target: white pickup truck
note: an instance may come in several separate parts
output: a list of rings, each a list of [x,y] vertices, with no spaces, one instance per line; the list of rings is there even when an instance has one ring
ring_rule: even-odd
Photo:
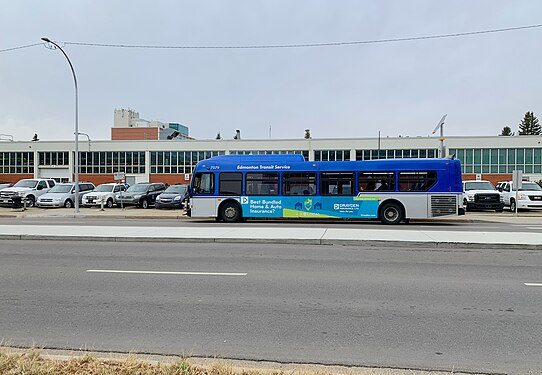
[[[481,180],[476,180],[474,181],[463,181],[463,200],[464,206],[467,211],[476,210],[494,210],[497,212],[503,212],[503,203],[499,192],[489,181]]]
[[[516,191],[512,189],[512,181],[506,181],[508,182],[499,183],[499,190],[505,206],[511,210],[509,211],[516,211],[516,205],[518,209],[542,209],[542,188],[537,183],[528,181],[523,181],[522,186],[517,192],[517,203],[516,200]]]
[[[13,197],[20,197],[22,201],[26,201],[26,207],[33,207],[38,197],[44,194],[55,185],[55,181],[51,179],[22,179],[10,187],[0,190],[0,205],[13,205]]]

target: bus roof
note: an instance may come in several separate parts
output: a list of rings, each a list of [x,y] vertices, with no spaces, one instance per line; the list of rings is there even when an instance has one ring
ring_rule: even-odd
[[[212,166],[219,166],[221,171],[260,171],[264,172],[277,171],[309,171],[313,170],[328,171],[356,171],[365,170],[369,171],[400,170],[413,170],[430,169],[435,170],[449,168],[450,164],[460,163],[459,160],[428,158],[417,159],[413,158],[405,159],[386,159],[362,161],[335,161],[331,162],[325,161],[306,161],[302,155],[298,154],[270,154],[268,155],[226,155],[216,156],[199,162],[196,167],[195,171],[211,169]]]

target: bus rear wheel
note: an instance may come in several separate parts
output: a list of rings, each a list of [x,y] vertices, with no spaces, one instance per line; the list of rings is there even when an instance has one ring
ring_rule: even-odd
[[[223,222],[231,223],[240,221],[241,217],[241,211],[240,207],[237,203],[231,202],[226,202],[220,206],[219,215],[220,220],[225,221]]]
[[[388,202],[390,203],[385,203],[382,207],[380,211],[380,219],[383,224],[396,224],[400,223],[404,219],[403,210],[399,204],[392,202]]]

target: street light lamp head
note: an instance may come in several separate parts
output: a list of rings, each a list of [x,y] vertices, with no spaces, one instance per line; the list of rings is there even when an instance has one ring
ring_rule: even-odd
[[[40,39],[46,42],[50,42],[49,43],[51,42],[49,38],[43,37]]]

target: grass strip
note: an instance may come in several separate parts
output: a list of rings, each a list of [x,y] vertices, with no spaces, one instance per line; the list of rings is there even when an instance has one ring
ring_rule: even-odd
[[[91,353],[77,353],[65,356],[57,355],[50,355],[45,351],[37,349],[19,349],[3,347],[0,351],[0,374],[5,375],[164,375],[458,375],[466,373],[451,371],[447,372],[377,368],[349,368],[343,367],[339,370],[332,366],[308,365],[289,365],[283,370],[279,370],[260,364],[255,368],[234,366],[235,361],[194,358],[176,358],[168,357],[165,361],[147,360],[134,355],[122,355],[117,358],[105,359]]]

